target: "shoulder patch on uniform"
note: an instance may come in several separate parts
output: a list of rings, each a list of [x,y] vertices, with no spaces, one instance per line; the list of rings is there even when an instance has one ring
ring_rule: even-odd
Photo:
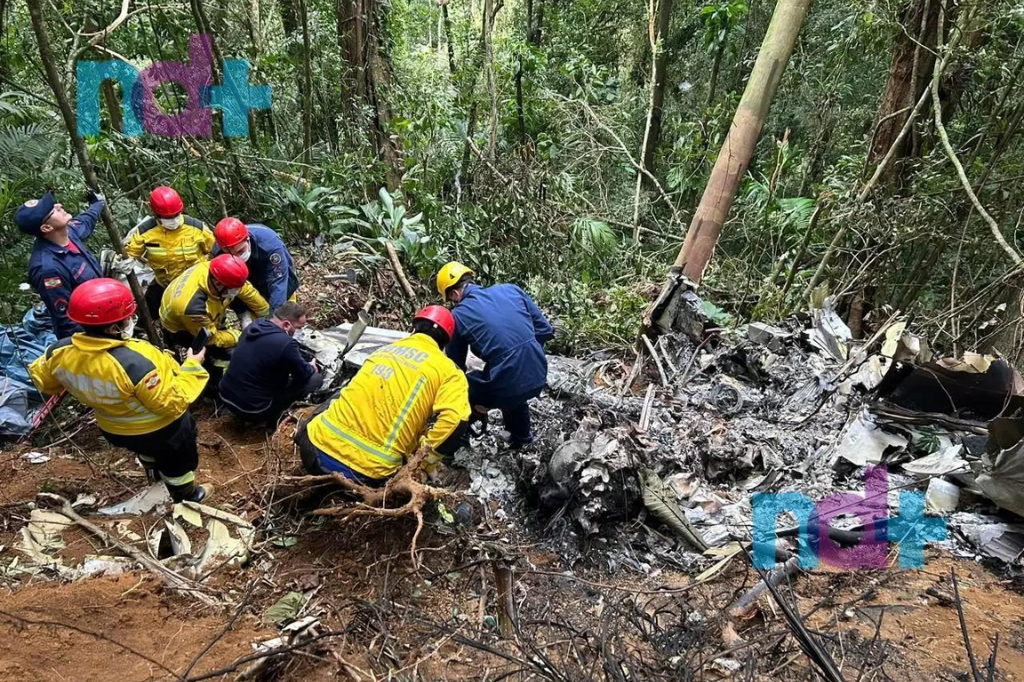
[[[62,281],[60,277],[50,277],[44,279],[44,284],[45,288],[49,289],[60,288],[62,285]]]
[[[66,347],[71,345],[72,341],[71,337],[67,337],[57,341],[49,346],[46,351],[46,358],[50,359],[54,351],[60,348]]]
[[[68,300],[62,297],[55,300],[54,305],[55,310],[60,313],[66,313],[68,306]]]
[[[207,316],[207,304],[208,298],[206,293],[198,288],[195,293],[189,301],[185,310],[185,315],[196,316]]]
[[[282,256],[278,253],[272,253],[269,259],[271,264],[277,265],[282,262]]]
[[[118,363],[126,373],[130,382],[134,385],[142,381],[148,374],[156,369],[155,364],[145,356],[126,345],[112,347],[107,351]]]
[[[144,233],[156,227],[157,223],[156,219],[152,217],[147,217],[139,223],[136,227],[139,234]]]
[[[35,199],[31,199],[31,200],[26,201],[24,205],[25,207],[32,208],[36,206],[39,202]]]
[[[161,378],[159,373],[154,373],[147,379],[146,379],[144,384],[146,388],[151,390],[156,388],[161,382]]]

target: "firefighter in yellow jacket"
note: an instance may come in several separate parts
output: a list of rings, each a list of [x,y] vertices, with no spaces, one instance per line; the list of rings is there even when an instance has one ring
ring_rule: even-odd
[[[209,333],[206,346],[209,351],[205,365],[211,376],[210,391],[214,393],[227,365],[233,348],[237,345],[242,331],[227,327],[226,313],[236,296],[257,318],[269,315],[269,305],[248,280],[248,267],[239,257],[223,253],[211,261],[198,263],[188,269],[172,282],[163,295],[160,310],[160,319],[168,345],[190,347],[202,329]]]
[[[148,342],[132,339],[136,304],[129,287],[115,279],[96,278],[81,285],[71,294],[67,315],[85,330],[52,344],[29,368],[32,380],[42,393],[55,394],[65,389],[83,403],[93,408],[97,423],[105,438],[113,445],[126,448],[136,454],[152,480],[163,480],[174,500],[201,501],[208,492],[194,481],[198,463],[197,428],[188,407],[201,393],[210,377],[201,365],[205,353],[189,354],[180,366],[169,353],[162,352]]]
[[[150,193],[150,207],[153,215],[140,222],[136,227],[134,233],[125,244],[125,254],[131,259],[144,261],[154,272],[155,280],[146,290],[146,304],[154,318],[158,315],[162,296],[169,284],[185,270],[198,262],[206,260],[213,250],[215,243],[215,238],[211,230],[202,221],[183,213],[184,207],[181,197],[172,187],[159,186]],[[125,266],[117,269],[126,271]]]
[[[455,322],[450,312],[442,306],[428,306],[415,315],[412,335],[373,353],[349,384],[343,388],[338,396],[320,406],[309,421],[301,424],[295,436],[305,468],[312,474],[337,472],[352,480],[369,485],[381,485],[403,465],[404,459],[414,453],[423,438],[433,449],[425,466],[430,471],[442,457],[452,456],[462,441],[470,414],[467,378],[443,352],[454,332]]]

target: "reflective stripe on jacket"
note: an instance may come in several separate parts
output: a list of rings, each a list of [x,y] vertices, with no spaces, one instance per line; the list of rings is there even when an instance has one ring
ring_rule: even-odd
[[[423,436],[432,447],[438,447],[470,414],[467,381],[464,374],[444,354],[433,339],[423,334],[414,335],[382,348],[371,355],[357,374],[325,411],[312,419],[307,428],[308,438],[319,450],[369,478],[382,479],[394,474],[418,447]],[[428,423],[436,414],[436,419],[428,432]]]
[[[168,286],[163,295],[160,308],[161,325],[170,332],[187,332],[195,336],[204,327],[210,334],[208,345],[229,349],[236,345],[240,335],[240,330],[226,328],[226,312],[231,301],[218,298],[212,293],[209,281],[209,262],[203,261],[187,269]],[[266,300],[246,281],[237,297],[258,317],[266,317],[270,311]]]
[[[202,221],[183,214],[181,226],[174,230],[167,230],[153,217],[146,218],[135,227],[136,231],[125,245],[125,254],[132,258],[145,261],[148,266],[153,269],[155,278],[159,285],[165,287],[189,267],[205,259],[214,250],[215,238],[212,232]]]
[[[121,435],[139,435],[154,432],[177,420],[199,396],[209,378],[207,371],[193,359],[179,365],[169,352],[163,352],[145,341],[89,336],[83,333],[76,333],[51,345],[43,356],[36,359],[29,368],[32,380],[42,393],[52,394],[59,392],[62,387],[84,404],[94,409],[97,424],[103,431]]]

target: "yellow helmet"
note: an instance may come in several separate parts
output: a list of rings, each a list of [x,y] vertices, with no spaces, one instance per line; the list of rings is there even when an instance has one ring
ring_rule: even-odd
[[[453,261],[443,266],[437,275],[436,282],[437,289],[443,300],[446,299],[446,291],[466,275],[475,276],[474,271],[459,262]]]

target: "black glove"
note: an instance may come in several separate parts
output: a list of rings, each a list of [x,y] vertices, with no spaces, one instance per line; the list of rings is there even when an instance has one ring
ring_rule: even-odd
[[[85,196],[87,202],[91,205],[97,202],[101,202],[106,203],[106,197],[101,193],[92,189],[88,189]]]

